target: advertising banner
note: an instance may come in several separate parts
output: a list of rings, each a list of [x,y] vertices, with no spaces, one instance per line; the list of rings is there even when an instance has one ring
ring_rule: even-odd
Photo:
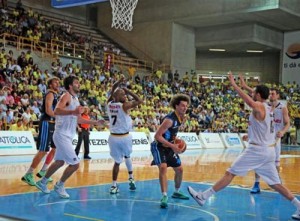
[[[29,131],[0,131],[0,155],[20,155],[29,154],[33,154],[37,153],[36,146],[32,133]]]
[[[287,84],[288,82],[293,83],[294,81],[298,83],[299,81],[300,83],[300,31],[296,31],[294,32],[288,32],[284,33],[284,47],[282,51],[282,82],[283,84]]]
[[[225,148],[225,147],[218,133],[201,133],[200,132],[199,137],[205,148]]]
[[[195,134],[197,133],[186,133],[180,132],[177,134],[177,138],[178,137],[186,142],[187,145],[187,149],[199,149],[201,148],[201,144],[199,139],[197,135]]]
[[[226,148],[244,148],[244,146],[240,137],[237,133],[220,133],[220,135],[224,143]]]
[[[60,8],[73,7],[83,5],[95,3],[107,1],[108,0],[51,0],[51,6],[55,8]]]
[[[202,148],[201,143],[196,133],[180,132],[177,134],[177,138],[178,137],[186,142],[187,146],[187,149],[198,149]],[[150,135],[150,142],[154,141],[154,137],[155,133],[153,132],[151,132]]]
[[[89,139],[90,141],[90,152],[109,152],[108,140],[110,132],[107,131],[103,132],[92,131],[91,130]],[[132,138],[133,150],[150,150],[150,144],[148,139],[145,133],[143,132],[130,132],[131,135],[132,133]],[[74,150],[77,144],[78,140],[77,134],[73,139],[73,142]],[[83,142],[82,145],[81,151],[83,151]]]

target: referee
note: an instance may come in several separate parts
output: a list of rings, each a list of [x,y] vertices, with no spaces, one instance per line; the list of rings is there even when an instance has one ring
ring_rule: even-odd
[[[78,141],[77,145],[75,149],[76,154],[78,155],[80,151],[81,143],[82,145],[82,139],[84,142],[84,159],[90,160],[91,158],[89,155],[89,143],[90,125],[88,124],[79,124],[78,127]],[[84,111],[81,116],[83,116],[81,117],[87,120],[90,120],[89,112],[89,108],[85,106]]]

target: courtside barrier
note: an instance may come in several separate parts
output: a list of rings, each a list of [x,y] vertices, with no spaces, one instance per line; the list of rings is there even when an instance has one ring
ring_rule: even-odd
[[[199,136],[200,140],[203,145],[204,148],[225,148],[225,147],[221,139],[219,134],[217,133],[200,133]]]
[[[220,133],[221,139],[222,139],[224,144],[226,148],[244,148],[243,142],[242,141],[240,137],[237,133]]]
[[[247,147],[247,142],[242,141],[242,136],[247,134],[242,133],[238,135],[233,133],[200,133],[198,138],[196,133],[181,133],[181,132],[177,135],[187,143],[187,149],[214,148],[230,148],[235,147],[242,148],[243,146]],[[37,150],[36,149],[36,145],[32,133],[29,131],[0,131],[0,155],[14,155],[35,154]],[[109,152],[108,142],[109,132],[103,132],[92,131],[90,134],[90,152]],[[150,133],[149,140],[145,132],[130,132],[132,135],[133,151],[143,150],[150,150],[150,142],[154,140],[154,132]],[[77,133],[73,139],[73,145],[75,149],[78,140],[78,136]]]
[[[33,154],[37,153],[36,146],[32,133],[29,131],[0,131],[0,155],[18,155]]]
[[[149,150],[150,146],[150,143],[148,138],[146,134],[147,133],[141,132],[130,132],[132,135],[133,147],[133,151],[138,150]]]
[[[198,149],[202,148],[200,141],[196,133],[186,133],[180,132],[176,135],[180,138],[185,141],[187,145],[187,149]]]
[[[197,133],[188,133],[180,132],[176,135],[181,139],[182,139],[186,142],[187,146],[187,149],[198,149],[202,148],[201,142],[196,134]],[[149,138],[150,142],[154,141],[154,137],[155,133],[154,132],[150,132],[150,136]]]
[[[91,131],[90,134],[90,152],[109,152],[108,140],[110,132],[103,132]],[[142,150],[149,150],[150,146],[149,140],[144,132],[130,132],[131,135],[132,133],[132,137],[133,151]],[[78,141],[78,135],[77,135],[73,138],[73,142],[74,150],[76,146]],[[84,150],[81,148],[81,152]],[[83,147],[83,142],[82,143],[82,147]]]

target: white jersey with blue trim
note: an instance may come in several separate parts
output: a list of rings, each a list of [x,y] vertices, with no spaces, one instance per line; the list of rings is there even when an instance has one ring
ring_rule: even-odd
[[[264,102],[264,106],[266,111],[265,119],[261,121],[258,120],[254,117],[253,112],[250,114],[248,132],[249,144],[253,144],[261,146],[269,146],[275,144],[275,136],[274,119],[273,112],[271,107],[265,103]]]
[[[119,102],[114,102],[112,101],[108,103],[107,107],[110,125],[110,132],[116,134],[122,134],[130,132],[132,129],[132,120],[129,114],[124,111],[123,108],[123,103]]]
[[[284,127],[283,111],[282,111],[284,107],[284,105],[283,104],[279,102],[273,109],[274,116],[274,120],[275,132],[277,132],[283,129]],[[271,106],[271,104],[268,105]]]
[[[74,137],[76,133],[77,123],[77,116],[73,115],[56,115],[55,127],[55,131],[53,132],[58,132],[62,134],[72,138]],[[69,104],[66,108],[66,110],[75,110],[80,104],[78,98],[70,94],[71,96],[71,100]]]

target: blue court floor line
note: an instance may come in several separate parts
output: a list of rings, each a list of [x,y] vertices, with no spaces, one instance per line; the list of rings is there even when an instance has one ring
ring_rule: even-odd
[[[151,180],[147,181],[137,181],[137,186],[139,191],[133,192],[127,191],[128,183],[120,183],[120,188],[121,192],[117,195],[108,194],[109,184],[88,186],[76,188],[71,188],[67,189],[71,196],[71,200],[61,200],[55,193],[45,194],[37,192],[22,194],[16,194],[0,197],[0,214],[26,220],[100,220],[111,221],[109,220],[129,221],[140,220],[143,216],[145,221],[152,220],[168,220],[181,219],[186,221],[193,220],[203,221],[206,220],[238,221],[283,220],[290,220],[290,216],[295,211],[291,204],[276,193],[265,191],[258,195],[253,195],[249,194],[249,189],[234,187],[229,187],[214,196],[201,208],[195,203],[193,199],[187,200],[180,200],[169,198],[169,209],[160,209],[159,206],[160,193],[158,180]],[[182,182],[182,191],[186,193],[186,187],[190,185],[195,188],[205,189],[211,186],[203,183],[198,183]],[[174,188],[174,182],[169,180],[169,194],[171,195]],[[130,210],[130,216],[126,213]]]

